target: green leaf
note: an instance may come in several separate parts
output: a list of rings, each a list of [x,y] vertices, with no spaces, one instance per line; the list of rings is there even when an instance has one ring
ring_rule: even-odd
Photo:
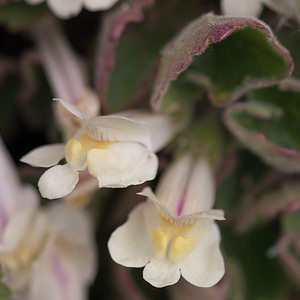
[[[234,17],[216,16],[209,13],[189,23],[162,51],[151,99],[154,109],[160,110],[162,101],[171,81],[176,80],[181,73],[187,69],[181,76],[185,76],[194,82],[205,86],[209,91],[209,96],[215,105],[222,106],[239,98],[249,86],[262,86],[274,83],[287,77],[291,72],[293,68],[292,60],[287,50],[279,44],[269,27],[259,20],[245,17]]]
[[[125,96],[131,88],[137,84],[136,79],[132,75],[139,71],[140,64],[135,64],[134,61],[130,68],[120,69],[114,69],[116,56],[118,61],[121,57],[125,55],[125,63],[127,60],[131,61],[132,48],[132,44],[127,44],[127,38],[125,41],[125,47],[117,47],[123,32],[130,22],[141,22],[144,18],[143,9],[153,4],[154,0],[128,0],[122,5],[118,5],[104,16],[102,29],[100,46],[97,52],[99,53],[96,71],[96,79],[97,91],[104,98],[109,98],[108,105],[112,105],[113,111],[115,105],[124,97],[124,93],[121,97],[118,93],[119,89],[113,89],[107,90],[109,86],[108,85],[112,70],[114,73],[112,77],[116,80],[116,84],[122,88],[124,88]],[[140,55],[134,56],[132,58],[139,60]],[[136,46],[140,45],[140,43],[134,43]],[[117,67],[119,66],[119,61],[117,62]],[[116,48],[118,48],[118,52],[116,52]],[[125,81],[123,76],[125,76],[126,80]]]
[[[115,111],[126,108],[132,104],[143,104],[148,105],[158,56],[161,49],[181,27],[185,25],[186,21],[196,17],[205,4],[197,1],[192,2],[187,5],[185,0],[176,0],[172,5],[172,14],[170,14],[169,0],[159,0],[151,7],[144,10],[145,16],[143,22],[128,24],[121,36],[116,35],[119,31],[119,26],[123,25],[123,18],[130,13],[122,8],[124,15],[121,15],[121,20],[116,14],[115,26],[111,23],[107,24],[112,21],[110,16],[105,17],[103,25],[109,27],[103,30],[102,35],[102,44],[101,49],[107,49],[117,42],[114,49],[110,48],[110,51],[105,52],[101,51],[99,57],[100,63],[97,70],[97,76],[96,80],[100,94],[104,92],[107,106],[109,111]],[[186,82],[172,92],[172,96],[176,93],[176,99],[169,97],[165,108],[172,109],[176,107],[179,111],[181,107],[176,104],[177,99],[181,99],[183,93],[181,88]],[[193,83],[189,83],[185,91],[192,85],[195,87]],[[117,13],[112,11],[107,13],[112,15]],[[138,1],[136,2],[146,3],[146,0]],[[111,64],[115,67],[111,70]],[[161,25],[164,24],[163,31]],[[195,88],[199,91],[199,87]]]
[[[47,13],[47,8],[45,4],[39,5],[29,5],[25,3],[8,3],[10,4],[1,5],[0,14],[0,24],[4,24],[14,30],[22,30],[26,27],[30,25],[35,21],[41,17],[46,11]]]
[[[226,110],[224,116],[225,122],[230,131],[248,148],[258,155],[266,162],[283,171],[290,172],[300,172],[300,100],[299,83],[296,81],[289,81],[283,85],[249,91],[249,97],[252,101],[246,103],[234,105]]]
[[[267,250],[277,242],[277,234],[272,225],[267,223],[264,227],[242,234],[237,234],[228,228],[221,227],[222,231],[222,244],[226,252],[227,259],[233,259],[238,262],[245,280],[245,289],[244,300],[277,300],[282,299],[282,297],[286,291],[288,284],[286,277],[280,264],[277,258],[271,258],[267,256]]]

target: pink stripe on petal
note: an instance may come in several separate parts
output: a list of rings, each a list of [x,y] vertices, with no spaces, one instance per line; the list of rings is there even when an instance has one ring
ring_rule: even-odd
[[[51,258],[52,265],[54,274],[55,274],[55,279],[56,277],[59,286],[61,290],[64,295],[64,299],[68,299],[68,290],[70,281],[67,272],[66,272],[64,263],[60,257],[57,253],[58,252],[53,252]]]
[[[0,198],[0,228],[1,232],[3,232],[8,223],[9,219],[9,218],[6,211],[4,206],[3,203],[3,199]]]
[[[189,182],[193,173],[194,166],[192,165],[190,165],[190,169],[187,177],[186,180],[182,193],[180,196],[177,207],[176,212],[176,216],[179,217],[181,216],[184,211],[184,205],[186,204],[187,198],[187,194]]]

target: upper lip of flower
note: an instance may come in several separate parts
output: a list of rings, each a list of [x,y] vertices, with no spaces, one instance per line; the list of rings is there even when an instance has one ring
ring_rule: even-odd
[[[166,206],[162,201],[158,199],[149,187],[147,187],[142,191],[137,194],[140,195],[145,196],[154,203],[158,210],[161,216],[169,222],[175,224],[182,225],[186,225],[193,224],[200,218],[204,218],[218,220],[225,220],[224,215],[224,210],[212,209],[201,211],[196,212],[189,214],[177,216],[173,215],[173,214]]]
[[[224,220],[224,212],[221,210],[211,209],[214,202],[214,193],[215,187],[212,169],[208,160],[203,157],[198,157],[191,155],[182,155],[165,173],[157,188],[157,197],[148,186],[143,191],[137,194],[146,196],[156,205],[159,210],[161,215],[172,223],[183,224],[189,224],[193,223],[199,218],[206,218],[220,220]]]

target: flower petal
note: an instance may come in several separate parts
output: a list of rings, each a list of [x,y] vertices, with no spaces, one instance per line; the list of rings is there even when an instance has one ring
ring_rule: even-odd
[[[21,198],[19,196],[19,192],[21,188],[21,184],[18,177],[16,169],[7,150],[0,136],[0,234],[4,229],[8,222],[10,217],[21,202]]]
[[[67,165],[57,165],[43,173],[38,183],[39,188],[41,195],[45,198],[52,199],[64,197],[72,191],[76,185],[79,179],[78,173],[72,169]]]
[[[83,0],[84,4],[87,9],[93,11],[102,10],[106,10],[112,7],[118,0]]]
[[[57,164],[64,156],[64,144],[53,144],[51,145],[47,145],[39,147],[31,151],[25,155],[20,159],[20,161],[28,164],[35,167],[49,167]]]
[[[225,271],[224,268],[224,261],[219,247],[220,239],[220,233],[218,228],[214,221],[201,219],[197,223],[193,229],[193,235],[197,240],[195,249],[180,263],[181,273],[184,278],[191,283],[199,287],[210,287],[217,283],[223,276]]]
[[[225,220],[224,213],[224,211],[222,210],[216,209],[212,209],[210,210],[202,211],[198,213],[193,214],[185,215],[181,217],[177,218],[178,219],[177,223],[185,223],[189,220],[194,221],[196,221],[201,218],[204,219],[221,220]]]
[[[0,242],[1,240],[1,234],[5,231],[5,227],[9,224],[11,217],[17,212],[24,209],[24,210],[34,208],[36,208],[38,201],[38,196],[35,190],[30,186],[22,186],[20,181],[18,177],[17,171],[9,155],[0,136]]]
[[[139,110],[132,110],[130,111],[125,111],[118,114],[140,123],[148,127],[151,131],[152,149],[150,149],[154,152],[161,150],[164,146],[168,144],[178,129],[178,126],[170,115],[150,112]]]
[[[141,144],[145,146],[149,149],[153,148],[152,147],[151,142],[151,133],[149,129],[145,126],[139,123],[129,119],[121,116],[112,115],[110,116],[101,116],[88,120],[86,128],[86,132],[88,136],[96,140],[102,141],[117,142],[133,142]]]
[[[158,210],[161,215],[168,220],[176,221],[175,220],[176,218],[169,210],[155,195],[150,187],[145,187],[141,192],[137,193],[138,195],[145,196],[149,199],[151,200]]]
[[[59,101],[62,106],[75,116],[80,119],[84,121],[84,122],[87,121],[88,118],[83,111],[79,109],[76,105],[74,105],[69,102],[59,98],[55,98],[52,100],[57,101]]]
[[[170,210],[160,201],[149,187],[146,187],[140,192],[136,194],[140,195],[145,196],[153,202],[159,211],[160,214],[166,219],[170,221],[179,225],[184,225],[192,223],[195,223],[199,218],[218,220],[225,220],[224,215],[224,211],[215,209],[208,210],[197,212],[199,213],[190,214],[178,217],[174,216]]]
[[[178,265],[171,262],[167,260],[153,258],[148,265],[144,268],[143,275],[144,279],[152,285],[159,288],[174,284],[180,279],[180,273]]]
[[[249,16],[258,17],[261,13],[263,9],[263,1],[261,0],[237,0],[239,1],[233,0],[222,0],[221,3],[221,7],[223,14],[227,15],[238,16]]]
[[[51,204],[53,205],[48,205],[46,212],[49,219],[51,223],[55,224],[55,228],[62,234],[66,235],[70,239],[79,243],[88,243],[93,240],[92,235],[92,226],[91,221],[88,215],[83,210],[75,211],[77,210],[72,210],[63,202],[55,202]]]
[[[24,234],[28,227],[28,225],[30,221],[34,214],[35,210],[35,209],[31,207],[26,209],[15,212],[11,217],[10,221],[7,225],[1,240],[0,241],[0,253],[5,253],[13,251],[18,245],[23,237]]]
[[[82,5],[82,0],[63,0],[65,1],[59,0],[47,0],[49,6],[53,11],[56,15],[62,18],[69,18],[73,16],[78,14],[80,12]]]
[[[21,237],[16,245],[13,249],[7,251],[7,258],[9,259],[5,262],[5,252],[4,255],[4,266],[6,262],[8,264],[5,269],[5,280],[13,291],[20,291],[25,289],[30,281],[31,277],[31,262],[33,258],[35,260],[36,255],[39,251],[43,245],[45,238],[45,233],[47,229],[48,224],[47,219],[44,213],[40,211],[36,211],[28,217],[27,222],[19,224],[19,231],[16,227],[14,230],[16,232],[17,230],[21,233]]]
[[[184,155],[175,160],[175,161],[168,169],[161,180],[157,189],[157,197],[168,209],[174,216],[179,217],[196,213],[203,211],[210,210],[214,201],[215,187],[212,169],[207,160],[203,157],[195,157],[191,155]]]
[[[49,205],[46,210],[47,217],[55,229],[59,233],[62,238],[70,242],[72,247],[71,252],[75,252],[83,259],[78,259],[75,264],[83,281],[90,282],[93,278],[96,272],[97,265],[96,260],[96,247],[94,242],[93,229],[90,217],[85,211],[81,210],[76,211],[72,210],[63,202],[53,202],[52,205]]]
[[[59,243],[59,239],[54,236],[49,239],[42,254],[35,263],[34,266],[30,283],[29,294],[29,300],[41,300],[39,299],[47,300],[81,300],[85,299],[85,286],[81,279],[76,266],[76,261],[72,260],[72,253],[67,253]]]
[[[140,184],[148,180],[152,180],[156,174],[158,166],[158,160],[155,154],[149,152],[146,148],[141,145],[133,143],[114,143],[106,149],[92,149],[87,154],[87,159],[88,169],[91,175],[96,177],[99,183],[99,187],[125,187],[132,185]]]
[[[114,261],[124,266],[131,267],[142,267],[146,265],[150,260],[151,256],[151,245],[147,234],[146,233],[144,217],[144,210],[146,206],[146,203],[141,203],[132,210],[126,223],[116,229],[112,234],[108,242],[108,248],[111,256]]]
[[[84,94],[88,84],[87,75],[82,63],[73,50],[55,18],[49,15],[39,20],[38,26],[32,26],[31,31],[40,54],[45,71],[55,97],[59,97],[68,101],[73,104],[77,104],[79,100]]]

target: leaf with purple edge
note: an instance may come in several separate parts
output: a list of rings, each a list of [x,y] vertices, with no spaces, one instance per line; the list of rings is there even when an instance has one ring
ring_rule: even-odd
[[[277,86],[253,90],[249,91],[249,98],[253,100],[246,103],[233,105],[225,111],[224,116],[225,123],[230,131],[248,148],[258,155],[266,162],[282,171],[289,172],[300,172],[300,98],[299,85],[298,81],[291,81],[291,80]]]
[[[99,43],[96,72],[95,75],[96,86],[98,94],[104,97],[107,91],[110,76],[115,64],[115,51],[122,34],[126,26],[131,22],[140,22],[143,18],[143,8],[151,6],[154,2],[154,0],[128,0],[124,3],[118,5],[108,13],[106,15],[103,22]]]
[[[104,87],[98,91],[104,95],[108,111],[117,111],[123,109],[133,108],[143,104],[148,106],[156,64],[157,58],[162,47],[186,24],[186,20],[191,20],[198,16],[199,11],[212,10],[212,3],[208,2],[198,1],[192,2],[187,6],[185,0],[176,0],[171,4],[172,14],[170,14],[170,2],[166,0],[158,0],[155,4],[148,8],[144,9],[144,18],[143,22],[132,22],[127,25],[114,48],[114,53],[108,52],[113,56],[114,66],[109,72],[101,74],[106,76],[106,84],[103,80],[99,83]],[[191,82],[184,81],[167,95],[168,100],[164,108],[172,112],[181,110],[182,104],[191,98],[199,98],[199,92],[194,93],[195,89],[204,91],[204,89]],[[105,60],[103,56],[103,62],[109,64],[109,60]],[[104,53],[98,53],[102,56]],[[163,29],[161,24],[164,24]]]
[[[300,192],[300,185],[298,180],[293,182],[283,183],[277,187],[273,187],[260,195],[256,197],[255,201],[252,201],[241,207],[241,208],[236,215],[237,216],[236,223],[236,228],[240,231],[247,229],[259,220],[263,221],[267,221],[274,218],[279,214],[283,212],[291,212],[295,211],[300,208],[300,200],[299,196]]]
[[[209,95],[214,104],[218,106],[223,106],[239,98],[249,86],[255,87],[273,84],[288,77],[293,69],[292,59],[288,52],[277,40],[269,27],[261,21],[251,17],[234,17],[216,16],[210,13],[193,21],[163,49],[159,61],[151,99],[153,108],[157,110],[161,109],[164,96],[168,89],[171,81],[175,80],[180,76],[187,76],[193,81],[205,86],[209,90]]]

